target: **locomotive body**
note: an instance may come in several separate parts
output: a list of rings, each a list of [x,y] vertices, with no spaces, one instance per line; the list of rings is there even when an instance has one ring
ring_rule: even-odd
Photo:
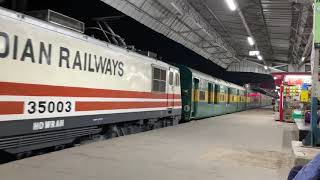
[[[52,139],[63,139],[62,134],[68,135],[64,130],[86,127],[96,127],[96,129],[79,131],[77,135],[84,135],[101,131],[101,125],[122,122],[139,120],[154,121],[162,119],[171,120],[174,125],[180,121],[181,105],[179,69],[168,64],[84,35],[34,18],[6,10],[0,8],[0,149],[7,149],[8,151],[26,146],[50,143]],[[60,131],[58,135],[40,134],[45,139],[33,139],[28,136],[30,143],[23,144],[24,135],[47,132]],[[5,138],[11,137],[10,144]],[[70,133],[70,141],[75,137]]]

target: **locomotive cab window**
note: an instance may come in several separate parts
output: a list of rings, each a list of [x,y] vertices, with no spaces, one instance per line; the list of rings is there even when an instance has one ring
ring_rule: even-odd
[[[178,73],[175,73],[175,86],[180,86],[180,77]]]
[[[166,92],[166,72],[167,74],[166,70],[155,67],[153,67],[152,74],[153,72],[152,87],[152,91],[157,92]]]
[[[169,75],[169,85],[173,85],[173,72],[170,72]]]

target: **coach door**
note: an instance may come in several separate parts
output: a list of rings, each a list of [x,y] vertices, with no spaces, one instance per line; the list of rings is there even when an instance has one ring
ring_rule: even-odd
[[[195,117],[197,113],[198,106],[199,96],[199,81],[200,83],[199,79],[193,78],[192,83],[193,90],[192,91],[192,117]]]
[[[236,102],[235,100],[236,104],[236,111],[239,111],[240,98],[239,94],[239,90],[237,88],[236,90]]]
[[[168,105],[167,105],[169,112],[170,113],[171,113],[173,108],[174,108],[174,95],[175,91],[174,80],[174,70],[173,68],[169,68],[169,80],[167,94],[167,99]]]

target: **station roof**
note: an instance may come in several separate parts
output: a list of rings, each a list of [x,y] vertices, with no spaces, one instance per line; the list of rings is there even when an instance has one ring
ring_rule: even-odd
[[[156,31],[181,44],[209,60],[226,69],[235,63],[243,63],[239,66],[248,66],[242,62],[249,62],[262,67],[266,66],[271,67],[278,67],[282,65],[293,64],[300,65],[308,61],[310,53],[312,22],[313,17],[311,0],[234,0],[238,8],[234,11],[230,10],[225,0],[127,0],[116,1],[110,0],[102,0],[102,1]],[[264,60],[259,60],[255,57],[249,56],[249,50],[259,50]],[[247,39],[250,35],[255,41],[255,45],[249,46]],[[300,60],[305,57],[304,62]]]

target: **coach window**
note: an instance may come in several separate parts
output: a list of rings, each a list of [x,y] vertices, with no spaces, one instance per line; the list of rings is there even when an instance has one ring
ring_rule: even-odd
[[[175,86],[180,86],[180,77],[178,73],[175,73]]]
[[[165,92],[166,90],[166,70],[154,67],[153,68],[153,74],[152,87],[152,91],[157,92]]]
[[[199,95],[199,100],[201,101],[205,101],[205,91],[202,89],[206,86],[204,86],[204,82],[202,81],[200,82]]]
[[[213,96],[212,98],[213,94],[213,84],[212,83],[208,83],[208,104],[212,104],[213,102]]]
[[[205,91],[202,91],[201,89],[199,96],[200,94],[200,99],[201,101],[205,101]]]
[[[231,89],[229,87],[227,90],[227,104],[229,104],[231,99]]]
[[[218,95],[219,89],[219,85],[215,84],[214,93],[214,104],[218,104]]]

